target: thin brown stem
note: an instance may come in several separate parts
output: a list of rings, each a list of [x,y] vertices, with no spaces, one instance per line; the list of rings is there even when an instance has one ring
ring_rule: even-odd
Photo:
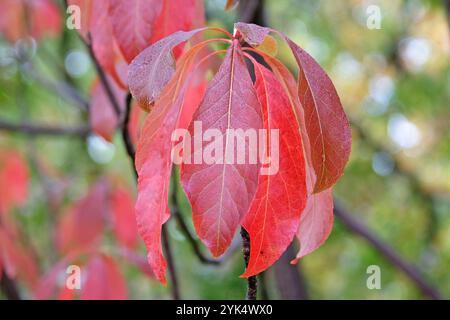
[[[169,271],[169,275],[171,279],[171,288],[172,296],[174,300],[178,300],[180,299],[180,295],[177,275],[175,267],[174,261],[170,244],[167,229],[167,225],[164,225],[162,229],[162,240],[168,267]]]
[[[250,258],[250,237],[247,231],[243,228],[241,228],[242,246],[242,250],[246,267],[248,267],[248,265]],[[257,298],[257,277],[255,276],[251,276],[247,278],[247,290],[246,299],[249,300],[256,300]]]
[[[129,130],[129,124],[131,108],[132,97],[131,93],[128,93],[126,97],[126,104],[125,102],[126,107],[125,111],[124,118],[122,125],[122,131],[121,129],[123,141],[125,145],[126,150],[132,162],[132,166],[135,177],[138,178],[138,174],[136,168],[134,164],[135,156],[135,148],[133,144]]]
[[[31,136],[41,135],[58,137],[61,136],[65,136],[86,137],[92,131],[88,126],[68,127],[57,127],[53,126],[41,125],[25,122],[17,124],[11,123],[0,119],[0,131],[6,131],[23,134]]]
[[[15,281],[10,278],[4,271],[0,276],[0,286],[1,290],[5,295],[7,299],[12,300],[21,300],[21,298],[17,287]]]

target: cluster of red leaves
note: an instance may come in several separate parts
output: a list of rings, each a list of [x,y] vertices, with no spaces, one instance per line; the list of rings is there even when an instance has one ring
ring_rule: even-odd
[[[49,232],[61,258],[42,278],[38,262],[39,255],[26,240],[27,239],[13,215],[14,208],[21,207],[26,203],[28,195],[29,174],[27,165],[20,153],[9,150],[0,152],[0,278],[5,275],[24,284],[37,299],[48,299],[56,296],[60,299],[123,299],[127,298],[127,286],[116,258],[120,258],[137,267],[142,273],[153,278],[151,270],[143,257],[136,253],[139,244],[134,209],[135,199],[124,185],[116,179],[101,178],[89,189],[85,195],[70,205],[61,217],[55,230]],[[65,285],[66,280],[70,275],[65,272],[70,264],[81,266],[82,290],[72,290]],[[119,248],[108,254],[103,252],[101,239],[110,229]],[[51,201],[58,208],[62,199],[60,194]]]
[[[59,7],[51,0],[2,0],[0,3],[0,31],[10,42],[14,42],[24,37],[29,36],[39,39],[46,35],[56,35],[60,33],[62,26],[62,21]]]
[[[38,279],[38,272],[33,253],[24,245],[21,230],[16,224],[11,214],[13,208],[23,206],[27,200],[28,190],[28,179],[29,175],[27,167],[21,155],[14,151],[10,151],[0,153],[0,248],[0,280],[4,272],[11,279],[21,278],[30,289],[34,287]]]
[[[110,179],[100,178],[88,191],[86,195],[70,205],[58,223],[56,238],[56,245],[62,258],[40,281],[34,293],[37,299],[46,299],[56,296],[61,299],[73,299],[77,297],[84,299],[125,299],[127,295],[126,283],[119,266],[113,255],[104,253],[101,246],[106,227],[110,225],[120,249],[114,253],[137,267],[144,273],[152,277],[153,276],[144,259],[135,253],[138,243],[136,224],[134,212],[134,199],[126,188]],[[80,291],[68,289],[65,284],[67,266],[74,264],[81,268],[82,284]]]
[[[158,279],[164,284],[166,265],[161,248],[161,227],[169,218],[168,196],[170,175],[172,171],[171,151],[174,145],[170,138],[174,129],[188,129],[194,142],[193,121],[201,121],[203,129],[216,128],[225,136],[226,129],[279,129],[279,150],[280,158],[279,171],[272,175],[260,175],[261,164],[182,164],[181,169],[181,181],[192,207],[193,221],[198,235],[214,256],[219,256],[227,249],[241,224],[250,235],[250,261],[243,276],[248,277],[264,271],[278,259],[296,235],[300,241],[299,258],[313,251],[325,241],[331,231],[333,219],[332,187],[342,174],[350,153],[351,141],[350,128],[335,88],[328,76],[312,57],[283,34],[277,31],[251,24],[236,23],[234,36],[222,29],[206,28],[185,32],[177,32],[157,42],[143,51],[134,59],[129,68],[128,83],[134,97],[145,110],[152,110],[145,120],[137,147],[136,166],[139,176],[136,209],[139,231],[148,249],[148,261]],[[187,102],[189,89],[205,62],[221,53],[226,53],[223,61],[212,79],[195,102]],[[273,54],[276,50],[277,42],[271,33],[285,41],[291,49],[299,68],[297,80]],[[195,36],[195,41],[175,63],[173,49]],[[198,35],[212,29],[230,38],[214,38],[199,42]],[[207,44],[219,42],[229,45],[228,49],[211,52]],[[253,65],[254,82],[245,58]],[[203,72],[201,79],[206,79],[207,73]],[[210,142],[203,142],[204,149]],[[190,150],[196,150],[193,142]]]
[[[84,40],[91,45],[94,54],[100,65],[109,76],[109,82],[117,99],[123,107],[127,90],[126,79],[128,65],[140,52],[151,44],[178,30],[188,30],[202,26],[204,22],[204,15],[203,0],[138,0],[134,1],[124,0],[104,0],[100,1],[82,0],[69,0],[67,4],[79,6],[81,15],[81,25],[80,34]],[[102,85],[97,80],[92,88],[91,109],[90,123],[95,133],[110,141],[119,121],[110,103],[107,95]],[[131,120],[138,120],[138,108],[133,108],[135,115]],[[133,123],[134,128],[131,132],[136,135],[136,123]],[[177,55],[181,54],[181,48],[177,48]],[[77,12],[68,10],[71,15]]]

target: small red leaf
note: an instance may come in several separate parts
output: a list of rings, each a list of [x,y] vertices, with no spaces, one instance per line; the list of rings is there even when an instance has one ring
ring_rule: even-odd
[[[27,198],[28,192],[28,183],[29,177],[28,168],[20,153],[10,151],[7,153],[0,153],[0,215],[8,212],[15,206],[19,206],[24,204]]]
[[[132,1],[126,0],[110,0],[110,16],[112,20],[113,31],[118,45],[126,61],[129,63],[143,50],[148,47],[151,43],[154,22],[161,12],[163,6],[163,2],[159,0],[136,0]]]
[[[118,241],[125,246],[129,248],[135,247],[137,243],[137,230],[136,219],[134,213],[134,200],[130,194],[127,190],[121,187],[118,187],[111,191],[111,208],[113,219],[113,225],[114,231]]]
[[[279,140],[272,141],[278,144],[279,168],[270,175],[260,175],[258,187],[250,209],[243,222],[244,227],[250,235],[250,259],[243,277],[248,277],[259,273],[265,270],[279,258],[292,241],[298,228],[301,214],[306,204],[307,193],[306,184],[305,161],[303,155],[302,143],[298,125],[293,109],[283,88],[272,73],[264,67],[255,62],[256,84],[256,91],[260,102],[263,108],[264,126],[268,131],[268,154],[272,154],[272,149],[277,147],[272,142],[270,135],[274,134],[271,130],[278,130]]]
[[[169,183],[172,165],[171,156],[172,146],[171,135],[178,126],[179,119],[186,117],[182,108],[186,87],[186,79],[189,67],[194,60],[198,52],[204,47],[201,43],[192,48],[182,57],[176,74],[162,91],[160,97],[156,102],[154,110],[148,115],[142,128],[136,152],[135,165],[139,175],[138,184],[138,197],[135,205],[139,233],[144,240],[148,253],[148,261],[157,279],[162,283],[166,283],[166,262],[162,254],[161,239],[161,228],[169,217],[168,199]]]
[[[89,191],[88,194],[76,202],[63,217],[59,224],[58,229],[57,244],[60,251],[66,253],[78,249],[86,249],[95,246],[98,242],[104,227],[104,220],[107,214],[108,207],[104,204],[108,203],[107,193],[108,189],[106,181],[102,179],[95,184]]]
[[[0,3],[0,32],[5,35],[10,42],[14,42],[27,36],[31,36],[38,40],[47,35],[58,35],[62,27],[60,11],[53,1],[49,0],[2,0]]]
[[[101,254],[92,256],[85,270],[87,274],[84,282],[81,288],[81,300],[122,300],[127,299],[127,294],[128,296],[125,280],[117,264],[111,257]]]
[[[203,0],[165,0],[160,14],[154,22],[153,26],[153,30],[151,44],[178,31],[188,31],[195,28],[199,28],[204,26],[204,15]]]
[[[132,95],[144,109],[149,110],[150,108],[158,98],[162,90],[168,83],[175,73],[175,63],[172,52],[173,48],[183,42],[188,40],[196,34],[205,29],[197,29],[187,32],[179,31],[157,42],[145,50],[136,57],[131,64],[129,70],[128,82]]]
[[[94,132],[108,141],[112,141],[113,135],[117,127],[119,121],[108,96],[102,84],[97,80],[93,87],[90,109],[90,124]],[[124,104],[119,102],[125,101],[126,92],[121,89],[115,82],[109,81],[111,87],[114,95],[122,108],[123,108]]]
[[[224,155],[220,155],[222,163],[207,164],[204,160],[201,164],[196,164],[190,159],[191,164],[183,163],[182,170],[182,183],[192,206],[194,225],[200,238],[206,245],[214,256],[220,256],[228,247],[243,217],[248,210],[256,189],[259,168],[259,164],[235,164],[227,164]],[[259,103],[256,96],[250,76],[236,41],[228,50],[225,58],[217,73],[211,81],[200,106],[194,116],[193,121],[197,121],[203,126],[203,130],[212,129],[218,130],[225,138],[223,145],[225,149],[224,154],[230,154],[237,155],[237,150],[244,151],[246,160],[250,158],[248,154],[250,148],[248,140],[234,142],[233,150],[229,149],[231,144],[227,129],[256,130],[260,129],[262,125]],[[205,142],[194,129],[194,122],[192,122],[189,130],[192,137],[192,144],[191,149],[193,153],[201,152],[208,145],[215,142]],[[203,146],[200,150],[196,150],[196,142],[199,138]]]
[[[315,194],[316,193],[332,187],[342,175],[350,154],[351,146],[351,132],[348,120],[345,114],[334,86],[329,77],[311,56],[293,42],[288,39],[288,43],[292,50],[300,68],[299,73],[299,83],[298,92],[305,114],[307,132],[311,142],[311,152],[312,164],[316,174],[317,180],[314,189]]]

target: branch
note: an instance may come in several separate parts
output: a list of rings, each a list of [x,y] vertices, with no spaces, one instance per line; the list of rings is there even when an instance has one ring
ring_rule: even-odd
[[[250,258],[250,237],[248,233],[245,229],[241,227],[242,247],[243,257],[244,255],[245,266],[248,267],[248,265]],[[247,292],[246,299],[249,300],[256,300],[257,296],[257,277],[255,276],[251,276],[247,278]]]
[[[36,135],[57,136],[71,136],[84,137],[88,136],[91,131],[88,126],[70,127],[59,127],[40,125],[25,122],[17,124],[10,123],[0,119],[0,131],[7,131],[12,132],[19,133],[32,136]]]
[[[277,286],[281,299],[286,300],[308,300],[308,292],[304,275],[300,270],[301,261],[296,265],[289,264],[296,256],[294,245],[292,243],[278,261],[274,264],[273,268]]]
[[[72,102],[83,111],[89,111],[89,103],[86,98],[81,95],[75,88],[68,83],[64,81],[53,82],[49,80],[40,74],[35,70],[31,64],[26,67],[28,73],[38,84],[46,89],[51,92],[57,95],[62,97],[69,102]]]
[[[173,258],[169,240],[167,232],[167,225],[164,225],[162,229],[162,237],[165,254],[169,271],[169,275],[171,279],[171,284],[172,296],[174,300],[178,300],[180,299],[180,295],[176,271]]]
[[[20,295],[15,282],[4,272],[0,275],[0,287],[1,289],[4,293],[7,299],[12,300],[21,300]]]
[[[87,48],[90,56],[93,62],[103,87],[107,95],[111,105],[118,119],[120,120],[121,114],[121,110],[120,105],[117,100],[115,96],[108,78],[107,77],[94,53],[93,48],[91,44],[92,43],[91,38],[89,33],[88,35],[89,43],[83,41]]]
[[[420,270],[413,265],[406,261],[398,254],[395,251],[392,247],[377,236],[374,232],[369,229],[361,222],[341,206],[338,200],[335,199],[335,205],[334,212],[336,217],[352,232],[362,237],[367,241],[390,262],[396,267],[405,273],[421,291],[425,295],[433,299],[442,299],[442,297],[438,290],[429,283],[423,276]]]
[[[138,178],[138,174],[134,163],[135,157],[135,148],[131,139],[130,133],[129,130],[129,125],[130,115],[131,109],[132,97],[131,93],[128,93],[126,97],[126,106],[123,123],[122,124],[122,138],[125,145],[126,150],[129,157],[132,162],[132,166],[135,177]]]

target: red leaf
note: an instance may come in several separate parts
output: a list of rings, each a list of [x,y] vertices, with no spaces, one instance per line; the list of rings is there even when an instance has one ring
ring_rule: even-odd
[[[0,154],[0,215],[8,212],[15,206],[23,205],[26,201],[28,193],[28,185],[29,175],[27,166],[22,157],[19,153],[8,151],[10,152]]]
[[[154,22],[161,12],[163,2],[159,0],[136,0],[132,1],[126,0],[110,0],[110,16],[112,20],[113,31],[118,45],[126,61],[129,63],[143,50],[148,47],[151,43]]]
[[[303,155],[302,143],[298,124],[288,98],[281,85],[270,71],[259,64],[255,63],[256,82],[255,86],[259,101],[263,107],[264,126],[270,136],[272,129],[278,130],[279,141],[279,171],[271,175],[260,175],[255,198],[243,223],[244,227],[250,235],[250,259],[246,270],[243,276],[248,277],[262,272],[274,263],[282,254],[292,241],[298,228],[301,214],[306,204],[307,193],[306,184],[305,161]],[[275,147],[272,143],[272,139],[268,136],[269,150]],[[272,150],[266,153],[271,154]]]
[[[117,127],[119,121],[106,92],[100,81],[96,81],[93,87],[90,109],[90,124],[94,132],[108,141],[112,141],[113,135]],[[122,108],[124,107],[126,93],[117,85],[113,81],[109,81],[114,95]]]
[[[189,67],[194,60],[197,54],[205,45],[199,44],[188,51],[181,59],[177,73],[163,90],[160,97],[156,102],[154,110],[147,116],[139,138],[135,163],[139,175],[138,184],[138,197],[135,205],[139,233],[144,240],[148,253],[148,261],[157,279],[162,283],[166,283],[166,262],[162,254],[161,241],[161,226],[169,219],[168,196],[169,181],[172,166],[171,155],[172,146],[171,137],[173,130],[177,128],[179,119],[184,117],[182,108],[186,85],[186,79]]]
[[[154,31],[153,31],[151,43],[153,43],[178,31],[186,31],[204,26],[204,15],[203,0],[165,0],[163,3],[163,7],[160,14],[154,23]]]
[[[5,35],[10,42],[14,42],[27,36],[31,36],[39,40],[46,35],[54,35],[59,33],[62,25],[60,11],[53,1],[49,0],[2,0],[0,3],[0,32]]]
[[[22,1],[14,0],[4,0],[0,2],[0,31],[6,38],[9,42],[14,42],[24,36],[25,32],[25,27],[23,24],[23,6]]]
[[[125,280],[119,268],[115,262],[111,257],[101,254],[93,256],[90,260],[85,271],[87,275],[81,289],[81,300],[122,300],[127,299],[127,289]]]
[[[85,41],[87,42],[91,41],[92,49],[100,65],[116,82],[119,85],[125,89],[126,87],[121,74],[123,71],[120,67],[121,63],[124,63],[123,58],[117,45],[113,33],[112,24],[109,15],[109,1],[75,0],[69,0],[69,5],[75,5],[80,8],[81,16],[81,27],[78,31]]]
[[[111,208],[113,219],[113,223],[114,231],[118,241],[125,246],[129,248],[135,247],[137,243],[137,230],[136,219],[134,213],[134,200],[130,194],[127,190],[121,187],[118,187],[111,191]]]
[[[32,290],[38,279],[38,268],[31,252],[24,246],[6,230],[0,227],[0,243],[2,244],[0,248],[0,260],[3,266],[2,267],[10,278],[23,280],[27,285]]]
[[[234,26],[242,33],[245,40],[252,46],[256,46],[262,43],[269,31],[277,32],[290,46],[299,67],[299,77],[298,94],[305,113],[307,135],[311,138],[311,154],[312,164],[317,177],[313,192],[317,193],[333,186],[342,175],[350,154],[351,146],[351,132],[350,127],[334,85],[326,73],[312,57],[283,34],[275,30],[261,27],[253,24],[238,23]]]
[[[163,39],[146,49],[135,58],[131,64],[129,70],[128,82],[132,95],[144,109],[149,110],[150,108],[158,98],[162,90],[168,83],[175,73],[175,63],[172,52],[173,48],[183,42],[188,40],[196,34],[205,29],[197,29],[189,32],[179,31]]]
[[[92,12],[94,17],[91,21],[90,30],[89,28],[92,41],[92,48],[98,61],[103,69],[122,87],[125,87],[122,78],[118,73],[116,65],[123,59],[115,41],[112,24],[109,15],[109,1],[92,1]]]
[[[39,39],[46,35],[58,35],[62,28],[62,21],[59,7],[51,0],[33,0],[28,2],[30,6],[32,24],[31,25],[31,35],[37,39]]]
[[[311,56],[289,39],[288,41],[289,46],[290,46],[300,68],[299,73],[299,97],[305,112],[306,125],[306,129],[311,141],[311,152],[312,164],[317,176],[317,180],[314,189],[315,194],[316,193],[332,187],[342,175],[350,154],[351,148],[351,133],[350,126],[341,104],[335,88],[329,77]]]
[[[305,119],[303,109],[297,96],[297,86],[293,77],[287,68],[280,62],[276,59],[266,54],[259,52],[263,56],[266,63],[270,66],[288,97],[300,127],[300,131],[302,138],[304,155],[306,162],[307,185],[308,197],[306,206],[301,216],[297,237],[300,242],[300,249],[296,258],[291,263],[295,263],[302,257],[312,252],[325,242],[331,232],[333,224],[333,201],[331,188],[323,191],[319,193],[313,194],[313,190],[316,179],[312,164],[309,138],[306,129]]]
[[[138,141],[140,134],[141,129],[143,124],[143,120],[145,113],[142,108],[139,107],[137,103],[134,100],[131,107],[130,116],[130,118],[128,127],[133,145],[136,145]]]
[[[60,251],[66,253],[73,250],[90,248],[96,245],[102,233],[105,218],[109,209],[106,205],[108,201],[107,195],[108,187],[105,180],[100,180],[89,190],[88,194],[76,202],[63,217],[59,224],[58,229],[57,245]]]
[[[214,256],[219,256],[227,249],[243,217],[248,210],[256,189],[259,168],[258,164],[226,164],[221,154],[223,164],[208,164],[204,162],[200,164],[182,164],[182,179],[183,185],[192,206],[194,225],[200,238],[206,245]],[[217,73],[211,81],[206,91],[205,96],[199,108],[195,114],[193,121],[201,121],[204,130],[211,129],[217,129],[225,138],[225,154],[230,153],[237,154],[238,143],[234,143],[234,148],[230,150],[229,137],[226,133],[227,129],[257,130],[262,127],[260,108],[251,79],[236,41],[228,50],[225,58]],[[196,149],[195,139],[203,140],[194,130],[194,126],[192,122],[189,130],[192,137],[191,151],[202,152]],[[248,139],[239,144],[239,149],[244,148],[247,160],[249,146]],[[201,142],[203,148],[213,142]]]

